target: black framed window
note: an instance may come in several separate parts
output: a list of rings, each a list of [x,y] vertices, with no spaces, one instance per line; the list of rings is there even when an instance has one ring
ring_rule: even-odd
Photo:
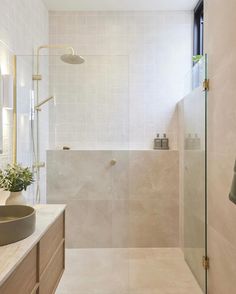
[[[193,54],[194,56],[199,55],[203,55],[204,53],[204,4],[203,0],[200,0],[194,10],[194,35]]]

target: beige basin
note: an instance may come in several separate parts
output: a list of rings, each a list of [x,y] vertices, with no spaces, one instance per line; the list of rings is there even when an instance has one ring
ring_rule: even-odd
[[[10,205],[8,206],[0,206],[0,246],[1,246],[16,242],[25,238],[31,235],[35,230],[35,224],[36,220],[35,209],[29,206],[19,205]]]

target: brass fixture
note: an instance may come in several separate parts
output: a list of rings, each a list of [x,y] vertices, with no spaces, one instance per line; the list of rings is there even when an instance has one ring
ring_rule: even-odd
[[[13,130],[12,155],[12,162],[13,164],[17,164],[17,58],[15,54],[13,57]]]
[[[40,179],[40,168],[44,167],[46,163],[41,163],[40,158],[40,146],[39,123],[39,117],[40,119],[39,113],[41,109],[40,107],[44,104],[52,99],[54,99],[54,97],[52,96],[46,99],[41,102],[39,102],[39,83],[42,79],[42,75],[40,73],[40,51],[43,49],[63,49],[68,51],[68,53],[61,56],[61,60],[66,63],[69,64],[80,64],[84,63],[85,60],[80,56],[76,54],[74,48],[64,45],[42,45],[37,48],[36,57],[36,71],[32,78],[34,82],[35,80],[36,86],[36,91],[35,89],[36,97],[36,107],[35,105],[34,109],[36,112],[36,143],[35,162],[33,166],[35,168],[36,176],[35,175],[36,181],[36,202],[40,203],[40,185],[39,187]]]
[[[61,56],[61,60],[67,63],[74,64],[80,64],[84,62],[84,60],[82,56],[76,55],[74,48],[69,46],[63,45],[43,45],[37,48],[37,61],[36,65],[37,71],[36,75],[33,75],[33,81],[34,79],[37,81],[42,79],[42,77],[39,73],[39,63],[40,51],[43,49],[64,49],[70,51],[70,54],[65,54]]]
[[[36,74],[38,75],[33,75],[33,79],[32,77],[33,81],[38,81],[42,80],[42,75]]]
[[[209,91],[210,87],[210,80],[209,79],[205,79],[203,83],[203,91]]]
[[[203,256],[202,261],[203,268],[206,270],[208,270],[210,266],[210,261],[208,256]]]
[[[44,168],[46,166],[45,162],[37,162],[39,163],[34,163],[33,166],[34,170],[36,168]]]
[[[110,162],[110,163],[112,166],[116,165],[117,161],[116,159],[112,159]]]
[[[56,97],[52,96],[48,98],[47,98],[35,106],[35,110],[37,111],[41,111],[41,108],[40,107],[49,101],[55,98]]]

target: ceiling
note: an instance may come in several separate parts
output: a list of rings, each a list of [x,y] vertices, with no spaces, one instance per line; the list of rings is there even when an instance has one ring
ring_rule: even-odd
[[[92,10],[120,10],[125,11],[130,10],[134,10],[138,11],[143,10],[192,10],[195,6],[199,0],[44,0],[49,10]]]

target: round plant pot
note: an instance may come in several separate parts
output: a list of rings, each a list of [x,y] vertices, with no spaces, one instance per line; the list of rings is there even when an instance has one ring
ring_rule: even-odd
[[[24,196],[22,191],[18,192],[10,192],[10,194],[6,201],[6,205],[24,205],[26,204],[26,200]]]

